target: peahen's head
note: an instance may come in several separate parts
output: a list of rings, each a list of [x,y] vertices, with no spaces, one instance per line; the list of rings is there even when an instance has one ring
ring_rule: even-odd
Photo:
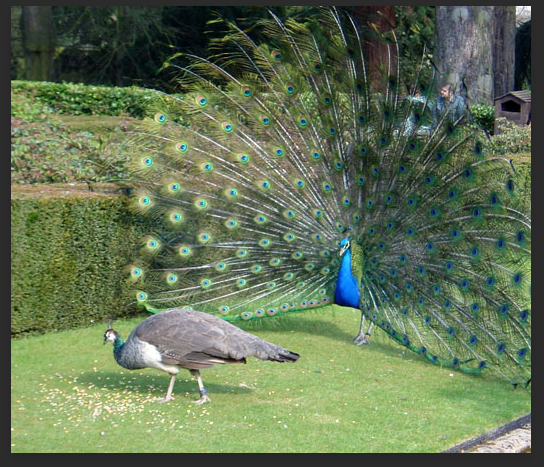
[[[104,332],[104,344],[107,344],[105,343],[110,342],[115,343],[115,342],[119,337],[119,335],[114,329],[110,328]]]
[[[105,331],[104,336],[104,346],[107,342],[111,342],[115,344],[115,341],[119,338],[119,334],[112,328],[113,320],[113,316],[109,315],[111,316],[106,316],[102,321],[108,323],[108,329]]]

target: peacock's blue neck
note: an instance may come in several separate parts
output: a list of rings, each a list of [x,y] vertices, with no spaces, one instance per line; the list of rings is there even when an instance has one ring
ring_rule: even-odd
[[[359,285],[357,279],[353,276],[352,271],[351,262],[352,258],[351,249],[348,247],[342,257],[341,263],[338,274],[335,291],[335,303],[342,306],[347,306],[355,308],[359,308],[360,300]]]

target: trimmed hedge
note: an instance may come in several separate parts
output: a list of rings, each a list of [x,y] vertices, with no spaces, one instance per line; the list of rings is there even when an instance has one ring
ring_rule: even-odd
[[[39,102],[46,105],[59,114],[84,115],[101,115],[116,116],[125,115],[136,118],[143,118],[148,110],[161,95],[159,92],[135,87],[117,87],[91,86],[82,84],[26,81],[12,80],[11,85],[12,91],[19,94],[26,94],[30,95]]]
[[[11,332],[13,337],[31,333],[41,333],[86,326],[112,313],[116,317],[136,314],[137,310],[127,277],[125,268],[143,232],[149,232],[150,226],[129,212],[126,198],[121,196],[86,193],[85,197],[72,193],[60,195],[48,193],[44,195],[36,195],[36,190],[32,193],[12,196],[11,207]],[[46,191],[48,187],[36,187]]]

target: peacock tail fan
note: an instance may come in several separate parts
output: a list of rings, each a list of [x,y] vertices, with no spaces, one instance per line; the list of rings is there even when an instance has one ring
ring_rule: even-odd
[[[362,315],[400,344],[435,363],[476,372],[491,368],[515,384],[530,381],[530,219],[524,195],[518,187],[518,177],[508,160],[486,155],[483,134],[446,112],[430,125],[439,79],[428,60],[422,59],[416,82],[403,83],[398,64],[399,49],[393,35],[384,39],[391,53],[380,74],[384,79],[370,79],[363,51],[365,37],[352,19],[329,7],[310,23],[282,22],[274,15],[262,24],[271,43],[259,45],[233,23],[220,45],[229,47],[229,54],[218,53],[213,60],[194,56],[192,66],[182,69],[183,97],[163,95],[164,106],[133,136],[134,208],[161,221],[156,231],[143,239],[140,259],[129,268],[138,302],[152,312],[185,306],[223,316],[226,320],[249,320],[333,304],[340,265],[340,241],[350,237],[353,275],[358,281]]]

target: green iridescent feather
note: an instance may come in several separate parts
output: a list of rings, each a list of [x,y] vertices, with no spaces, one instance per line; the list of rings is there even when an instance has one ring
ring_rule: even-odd
[[[389,39],[391,62],[383,64],[382,79],[368,69],[364,51],[365,33],[353,20],[334,9],[324,8],[316,19],[304,24],[272,18],[261,23],[271,44],[257,44],[233,23],[228,34],[216,47],[230,47],[210,60],[192,56],[193,66],[180,69],[183,98],[164,95],[164,104],[141,130],[129,135],[133,157],[133,207],[157,220],[157,229],[143,239],[140,258],[129,268],[137,301],[151,312],[187,306],[232,320],[260,319],[333,304],[340,265],[340,242],[349,236],[352,259],[350,270],[356,281],[363,323],[379,328],[398,343],[434,363],[475,372],[490,369],[516,384],[530,381],[530,206],[509,160],[485,154],[485,134],[469,126],[469,110],[460,121],[447,112],[432,118],[441,81],[428,62],[422,59],[421,82],[406,83],[397,73],[397,43]]]

